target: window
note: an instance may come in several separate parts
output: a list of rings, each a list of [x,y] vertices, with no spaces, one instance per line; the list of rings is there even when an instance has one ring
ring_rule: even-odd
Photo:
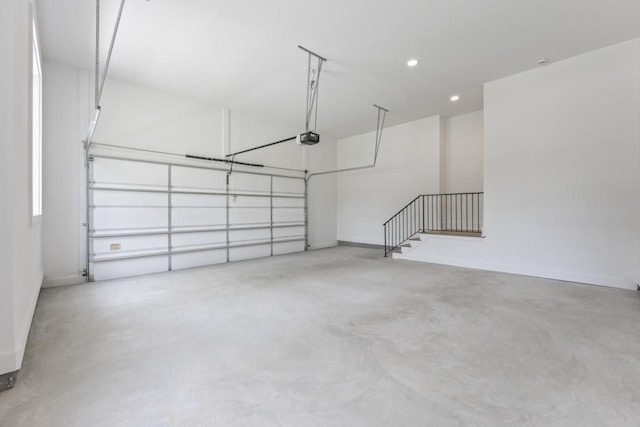
[[[32,216],[35,217],[42,215],[42,74],[36,24],[34,19],[32,22],[32,100],[31,109],[32,139],[31,143],[32,165]]]

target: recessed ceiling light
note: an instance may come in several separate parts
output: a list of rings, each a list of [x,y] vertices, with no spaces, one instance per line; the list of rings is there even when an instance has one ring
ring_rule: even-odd
[[[549,62],[549,58],[544,57],[546,58],[541,58],[538,62],[539,65],[544,65],[548,63]]]
[[[460,98],[460,96],[458,95],[454,95],[450,97],[450,100],[453,102],[455,102],[459,100]]]
[[[417,66],[419,62],[418,60],[414,58],[407,61],[407,66],[409,67],[413,67]]]

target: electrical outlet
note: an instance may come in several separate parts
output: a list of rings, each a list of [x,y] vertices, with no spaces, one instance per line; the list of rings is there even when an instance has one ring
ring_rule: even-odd
[[[110,245],[110,250],[113,251],[121,250],[121,244],[119,243],[113,243],[111,244]]]

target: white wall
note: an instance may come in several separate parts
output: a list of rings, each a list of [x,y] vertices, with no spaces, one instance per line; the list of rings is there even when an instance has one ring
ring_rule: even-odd
[[[311,249],[316,249],[329,247],[337,245],[337,177],[334,173],[312,177],[309,182],[309,196],[308,200],[309,206],[309,243]],[[326,143],[322,141],[317,145],[305,148],[308,154],[308,169],[313,172],[318,172],[336,169],[336,159],[337,155],[336,142],[330,140]]]
[[[101,103],[102,110],[94,141],[102,143],[181,154],[190,154],[221,158],[227,150],[235,151],[294,135],[299,129],[259,118],[243,112],[226,112],[217,106],[130,83],[110,76],[105,86]],[[80,272],[85,266],[85,229],[79,225],[85,221],[85,202],[83,156],[80,140],[84,138],[88,124],[92,116],[92,81],[90,72],[45,60],[45,112],[44,137],[46,142],[45,161],[45,205],[50,205],[51,215],[46,218],[44,226],[45,286],[54,286],[83,282]],[[241,156],[237,160],[298,169],[319,167],[323,169],[335,166],[335,141],[325,137],[319,146],[304,149],[296,146],[293,142]],[[324,185],[311,187],[311,200],[315,200],[310,211],[310,245],[314,247],[335,244],[335,185],[326,179]],[[137,157],[142,155],[122,152],[116,154]],[[175,161],[176,157],[167,157],[163,160]],[[289,172],[270,169],[271,172],[285,173]]]
[[[79,202],[79,196],[84,188],[79,186],[84,175],[81,169],[83,162],[80,138],[85,129],[81,129],[80,121],[78,71],[46,60],[43,64],[44,79],[43,92],[44,113],[43,122],[43,178],[44,183],[43,208],[46,213],[43,219],[43,261],[45,273],[45,282],[55,279],[57,284],[75,283],[81,280],[79,263],[82,258],[79,245],[83,242],[80,225],[84,220],[84,209]],[[88,121],[88,115],[84,114],[83,124]]]
[[[475,241],[435,237],[406,257],[412,259],[481,268],[635,289],[640,248],[640,167],[640,40],[633,40],[490,83],[485,86],[485,240]]]
[[[444,127],[445,140],[442,165],[444,173],[442,188],[443,193],[478,192],[483,191],[484,147],[484,123],[483,110],[446,119]]]
[[[133,84],[110,76],[105,84],[101,103],[102,111],[99,124],[94,137],[95,142],[177,153],[207,156],[219,156],[222,125],[220,109],[209,104]],[[88,73],[84,69],[79,73]]]
[[[338,197],[338,240],[345,241],[380,245],[384,243],[382,223],[418,195],[438,193],[440,188],[440,168],[441,120],[439,116],[435,116],[388,128],[384,130],[376,168],[341,173],[337,175]],[[375,132],[338,140],[337,151],[337,163],[339,168],[345,168],[371,164],[374,156]]]
[[[32,224],[31,209],[30,104],[31,23],[29,2],[22,0],[10,0],[0,4],[0,140],[0,232],[0,324],[0,374],[17,370],[21,365],[27,338],[42,279],[41,254],[41,231],[39,222]]]
[[[0,374],[15,370],[13,315],[14,310],[13,299],[14,288],[11,277],[13,256],[12,229],[12,211],[8,208],[12,197],[11,176],[11,162],[13,147],[13,80],[14,68],[13,64],[14,6],[14,1],[2,3],[0,7],[0,138],[0,195],[0,202],[3,206],[0,210],[0,239],[3,243],[0,248]]]

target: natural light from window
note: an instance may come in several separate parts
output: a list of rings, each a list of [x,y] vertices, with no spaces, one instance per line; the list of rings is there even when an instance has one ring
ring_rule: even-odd
[[[32,37],[33,41],[32,46],[32,147],[32,214],[34,217],[42,215],[42,76],[39,47],[35,22],[33,22],[32,29]]]

